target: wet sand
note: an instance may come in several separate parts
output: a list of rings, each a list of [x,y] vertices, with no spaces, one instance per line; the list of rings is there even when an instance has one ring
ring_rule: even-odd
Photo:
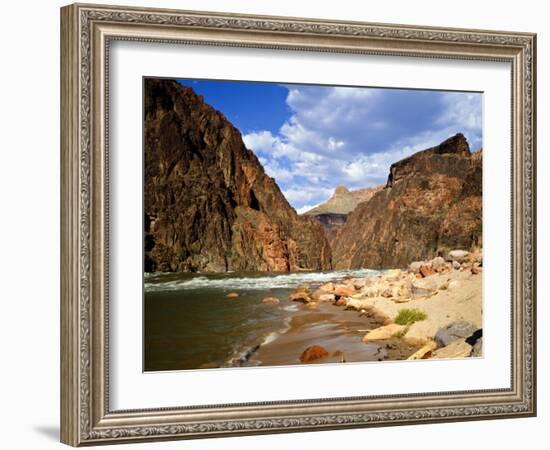
[[[419,348],[420,344],[410,343],[402,339],[391,339],[383,341],[368,343],[363,343],[362,339],[367,331],[377,328],[383,324],[379,319],[363,315],[353,310],[345,310],[330,303],[319,303],[318,308],[310,311],[306,306],[302,307],[301,313],[292,318],[288,330],[271,341],[259,347],[250,357],[247,365],[259,365],[266,366],[303,364],[299,359],[304,350],[313,345],[320,345],[329,352],[329,356],[312,361],[307,364],[377,361],[405,359],[412,354]]]

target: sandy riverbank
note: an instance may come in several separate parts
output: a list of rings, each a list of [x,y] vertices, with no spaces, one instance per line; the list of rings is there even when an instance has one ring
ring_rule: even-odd
[[[348,278],[318,286],[303,286],[290,295],[290,299],[302,303],[302,313],[293,318],[287,331],[259,348],[251,355],[249,362],[255,365],[288,365],[304,363],[328,363],[433,358],[454,358],[481,355],[482,333],[482,254],[455,251],[445,258],[439,257],[429,261],[414,262],[405,270],[397,269],[384,271],[380,275],[361,278]],[[313,357],[306,351],[316,345]]]
[[[416,351],[421,346],[419,342],[414,343],[396,339],[382,343],[364,343],[362,339],[366,332],[384,325],[378,318],[369,317],[354,310],[337,307],[330,303],[326,302],[321,304],[314,310],[309,310],[303,306],[303,312],[293,318],[287,331],[271,341],[261,346],[252,356],[249,361],[253,365],[287,365],[302,364],[300,358],[302,351],[313,345],[318,345],[327,350],[328,356],[311,361],[309,363],[335,363],[346,362],[379,361],[386,359],[405,359]]]

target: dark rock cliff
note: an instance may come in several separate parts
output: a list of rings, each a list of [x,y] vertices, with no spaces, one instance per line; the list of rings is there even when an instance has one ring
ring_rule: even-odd
[[[263,168],[253,152],[245,148],[239,132],[221,113],[205,103],[191,88],[182,86],[173,80],[145,79],[144,102],[144,238],[145,256],[144,267],[146,272],[197,271],[281,271],[315,269],[331,269],[331,250],[320,225],[309,218],[299,216],[286,200],[274,180],[266,175]]]
[[[333,244],[333,264],[337,269],[367,267],[375,268],[404,267],[412,261],[427,259],[455,248],[467,249],[481,245],[482,217],[482,151],[471,154],[467,141],[462,134],[457,134],[435,147],[421,151],[392,165],[386,188],[374,194],[370,200],[362,203],[349,215],[345,224],[340,230]]]
[[[313,218],[322,225],[329,243],[332,244],[336,238],[337,234],[340,229],[345,223],[347,218],[347,214],[325,213],[313,215],[308,216]]]
[[[332,245],[340,229],[346,221],[348,214],[356,208],[359,203],[369,200],[377,192],[385,186],[382,185],[351,191],[342,185],[338,185],[333,194],[326,202],[311,209],[302,215],[312,217],[322,225],[329,242]]]

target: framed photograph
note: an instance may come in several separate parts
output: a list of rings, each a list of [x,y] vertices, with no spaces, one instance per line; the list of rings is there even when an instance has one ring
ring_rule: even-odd
[[[61,441],[72,446],[145,441],[532,416],[536,414],[535,265],[536,36],[531,33],[443,28],[76,4],[61,8],[61,356]]]

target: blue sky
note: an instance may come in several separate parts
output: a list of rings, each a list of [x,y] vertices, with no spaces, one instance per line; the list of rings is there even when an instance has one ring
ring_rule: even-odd
[[[299,212],[303,212],[328,199],[337,185],[342,184],[352,190],[386,182],[390,164],[420,150],[433,146],[450,136],[460,132],[466,136],[473,151],[482,145],[482,93],[351,87],[316,86],[226,81],[183,80],[179,83],[193,88],[206,102],[222,112],[240,131],[246,146],[255,152],[269,175],[274,177],[288,200]]]

